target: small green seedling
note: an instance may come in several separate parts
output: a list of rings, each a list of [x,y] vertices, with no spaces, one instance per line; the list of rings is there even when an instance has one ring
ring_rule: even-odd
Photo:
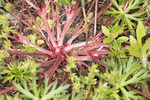
[[[136,31],[136,38],[131,35],[130,36],[130,46],[128,46],[129,53],[132,55],[141,59],[143,66],[144,67],[146,68],[148,65],[148,60],[147,59],[150,54],[150,38],[147,39],[145,43],[142,43],[142,38],[146,35],[146,31],[144,27],[144,26],[141,21],[139,22],[138,23]]]

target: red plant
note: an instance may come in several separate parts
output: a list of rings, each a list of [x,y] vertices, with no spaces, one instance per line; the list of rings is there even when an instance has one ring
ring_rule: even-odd
[[[34,4],[28,0],[24,0],[22,4],[22,6],[21,13],[19,18],[16,15],[16,19],[17,18],[20,19],[20,23],[22,23],[29,28],[34,32],[38,34],[45,42],[47,46],[45,47],[41,47],[38,45],[31,43],[29,39],[28,39],[24,36],[25,32],[23,31],[19,31],[17,35],[15,37],[11,37],[20,43],[30,45],[30,46],[35,48],[38,52],[38,54],[36,53],[25,53],[19,52],[19,50],[13,47],[13,48],[9,50],[10,53],[22,55],[37,55],[41,56],[42,55],[46,56],[49,58],[47,62],[44,62],[40,65],[45,64],[50,66],[48,70],[45,72],[50,76],[52,75],[61,63],[70,57],[74,57],[77,61],[93,61],[98,62],[97,58],[99,58],[108,53],[108,49],[107,51],[108,46],[102,43],[101,32],[97,32],[97,18],[102,15],[104,11],[108,9],[112,4],[111,3],[109,4],[100,11],[98,13],[98,7],[97,9],[98,1],[99,0],[93,0],[89,8],[87,13],[86,13],[84,8],[80,7],[80,6],[79,2],[76,2],[70,6],[64,5],[63,7],[59,6],[56,2],[54,2],[51,0],[47,0],[48,2],[46,3],[43,1],[40,7]],[[81,18],[79,22],[74,20],[82,13],[79,12],[83,11],[83,15],[85,19],[88,15],[90,15],[91,10],[94,5],[95,3],[95,10],[94,14],[95,16],[90,18],[90,21],[85,21]],[[74,32],[68,40],[64,39],[69,35],[68,30],[73,27],[72,26],[75,22],[77,23]],[[88,27],[93,24],[94,24],[93,34],[92,38],[89,38],[89,31]],[[80,41],[76,38],[78,37],[82,34],[86,34],[85,37],[85,41]],[[36,18],[37,14],[42,20],[44,24],[43,25],[42,27],[39,22],[36,19]],[[25,10],[25,2],[29,5],[31,9],[27,8],[27,10]],[[50,28],[50,26],[48,20],[51,19],[53,24]],[[61,15],[66,17],[67,18],[62,20]],[[37,30],[32,27],[34,25],[39,29]],[[33,12],[30,11],[35,11],[36,15],[33,15]],[[27,20],[31,20],[31,23],[28,23]],[[49,7],[51,7],[49,13],[48,11]],[[74,42],[75,38],[78,42]],[[65,22],[63,26],[62,22]]]

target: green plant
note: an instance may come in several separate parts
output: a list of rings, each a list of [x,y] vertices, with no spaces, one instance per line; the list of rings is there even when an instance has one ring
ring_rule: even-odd
[[[98,75],[99,69],[98,71],[98,66],[96,64],[92,64],[92,66],[88,68],[88,74],[87,76],[79,75],[79,76],[75,73],[71,71],[74,69],[78,70],[75,62],[74,58],[70,58],[69,60],[68,58],[68,63],[66,67],[65,71],[69,73],[69,77],[70,77],[72,83],[72,87],[73,89],[76,93],[80,93],[83,92],[85,97],[83,98],[85,99],[87,98],[89,94],[92,87],[93,86],[95,85],[97,80],[96,79],[95,77]]]
[[[76,92],[72,91],[72,93],[68,93],[67,88],[68,90],[69,85],[59,85],[58,87],[57,81],[53,82],[49,84],[49,79],[47,75],[46,74],[43,84],[39,85],[38,82],[39,79],[31,77],[33,78],[30,80],[26,80],[28,81],[24,80],[19,83],[21,84],[19,84],[15,82],[13,82],[13,83],[15,87],[15,91],[17,91],[17,93],[12,96],[5,94],[7,95],[0,95],[0,100],[84,100],[83,97],[83,92],[80,92],[78,95]]]
[[[109,96],[113,96],[114,99],[109,99],[112,100],[133,100],[131,99],[137,100],[141,100],[139,96],[135,94],[138,92],[136,91],[131,91],[130,85],[138,85],[143,84],[147,81],[146,80],[150,78],[150,76],[149,71],[148,71],[144,68],[142,66],[138,60],[134,60],[133,56],[128,59],[122,59],[118,62],[115,62],[115,60],[109,60],[105,62],[106,66],[107,69],[105,73],[101,73],[99,77],[103,79],[105,84],[106,83],[107,83],[106,88],[106,90],[110,88],[113,88],[108,92],[106,94],[110,92],[111,92],[111,95]]]
[[[5,67],[1,68],[1,70],[0,74],[5,76],[2,78],[4,78],[3,83],[7,82],[8,81],[14,81],[18,82],[31,79],[32,77],[36,75],[37,71],[37,69],[36,69],[39,65],[40,64],[36,64],[33,60],[29,59],[28,59],[24,61],[13,61],[9,63],[7,67]]]
[[[131,30],[137,25],[136,24],[135,22],[139,21],[144,20],[144,14],[146,14],[146,12],[144,10],[140,12],[141,8],[141,5],[145,4],[144,3],[144,1],[149,1],[147,0],[117,0],[119,1],[115,0],[111,0],[111,1],[113,4],[113,6],[107,11],[106,12],[107,15],[110,15],[115,18],[114,19],[112,22],[113,23],[115,23],[119,21],[121,23],[121,27],[122,25],[124,26],[125,24],[128,28],[129,29],[132,31],[129,32],[132,32],[133,35],[134,31]]]
[[[27,44],[23,44],[23,48],[21,48],[21,52],[26,52],[31,53],[35,52],[36,49]],[[35,45],[37,38],[36,34],[31,35],[33,34],[31,34],[27,36],[28,38],[31,42],[32,43],[34,43]]]
[[[1,12],[0,17],[0,64],[3,64],[3,60],[5,57],[9,57],[8,49],[10,48],[11,44],[9,38],[8,40],[8,36],[10,33],[15,34],[16,34],[15,27],[14,26],[10,26],[9,18],[9,14],[8,16],[0,7],[0,14]],[[11,4],[7,3],[6,4],[4,7],[8,10],[9,10],[10,5]],[[5,1],[1,0],[0,3],[5,3],[3,2]]]
[[[83,98],[84,95],[84,92],[80,91],[82,92],[77,93],[74,91],[72,91],[71,100],[84,100],[84,96]],[[69,98],[69,100],[70,100],[70,99]]]
[[[106,26],[102,26],[102,30],[103,34],[107,37],[105,38],[104,38],[103,42],[106,43],[110,44],[111,43],[123,32],[124,28],[123,26],[121,27],[117,24],[119,23],[114,24],[116,25],[110,26],[107,28]],[[119,38],[119,40],[120,40],[120,39]]]
[[[121,36],[121,32],[122,33],[124,28],[123,26],[121,27],[117,24],[119,23],[114,24],[116,25],[110,26],[108,28],[104,26],[102,26],[102,30],[103,34],[107,37],[105,38],[104,38],[103,42],[109,44],[110,48],[109,48],[111,52],[110,54],[109,52],[109,56],[111,57],[115,57],[122,58],[126,57],[126,54],[124,54],[128,51],[127,50],[126,48],[123,48],[122,44],[128,41],[128,37],[126,36]]]
[[[136,31],[136,38],[131,35],[130,36],[129,41],[130,39],[130,46],[128,46],[128,51],[129,49],[130,54],[141,59],[143,66],[143,67],[147,67],[148,66],[148,62],[147,59],[150,54],[150,38],[147,39],[145,43],[142,43],[142,39],[146,34],[146,32],[143,24],[141,23],[143,22],[138,22],[137,28]]]
[[[68,63],[69,63],[66,67],[66,72],[69,72],[70,78],[72,82],[72,86],[73,90],[77,93],[83,92],[84,94],[84,99],[89,98],[87,99],[94,100],[133,100],[131,99],[137,100],[141,100],[142,98],[142,97],[137,95],[137,91],[131,91],[131,89],[132,87],[129,86],[145,84],[147,79],[149,79],[150,77],[149,71],[148,71],[144,68],[142,66],[138,60],[136,60],[132,57],[124,59],[119,59],[117,63],[114,59],[104,61],[104,63],[106,67],[106,72],[102,73],[97,70],[97,66],[93,64],[89,69],[88,72],[88,76],[78,75],[73,71],[78,70],[78,69],[73,58],[68,59]],[[99,79],[99,81],[97,80],[96,79],[97,76]]]
[[[67,93],[66,89],[70,86],[68,85],[62,85],[58,87],[57,86],[57,81],[54,82],[50,84],[48,84],[49,79],[48,76],[46,76],[44,82],[44,84],[43,84],[39,87],[37,83],[37,79],[35,79],[35,78],[30,81],[27,81],[30,83],[28,84],[25,80],[21,82],[22,84],[22,86],[14,82],[15,89],[21,93],[23,98],[25,99],[29,98],[27,99],[36,100],[68,100],[69,96],[70,95],[65,94]]]
[[[103,82],[101,80],[98,84],[98,86],[94,88],[94,91],[92,92],[90,96],[91,100],[116,100],[114,95],[112,95],[115,90],[116,89],[106,86],[108,85],[107,82]]]
[[[11,44],[8,38],[8,34],[11,33],[16,33],[16,30],[15,32],[14,27],[8,25],[10,25],[10,24],[8,20],[8,16],[4,14],[1,14],[0,17],[0,69],[3,68],[4,68],[3,65],[4,62],[4,58],[9,57],[8,49],[9,49]],[[0,79],[2,79],[3,78],[0,74]],[[1,73],[3,71],[1,70],[0,70]]]
[[[110,54],[109,52],[108,57],[111,57],[109,58],[113,57],[112,58],[115,57],[119,59],[120,58],[126,58],[127,57],[126,53],[128,52],[127,48],[123,47],[122,44],[124,43],[120,42],[117,42],[119,41],[115,40],[111,43],[113,44],[110,44]],[[122,38],[127,39],[129,39],[123,36]]]
[[[9,26],[10,24],[8,20],[9,20],[8,16],[4,14],[3,14],[1,15],[0,16],[0,60],[1,60],[0,62],[3,63],[1,62],[3,59],[3,58],[8,57],[8,51],[7,53],[9,46],[10,48],[10,42],[8,38],[9,33],[16,33],[15,29],[14,31],[14,26]]]

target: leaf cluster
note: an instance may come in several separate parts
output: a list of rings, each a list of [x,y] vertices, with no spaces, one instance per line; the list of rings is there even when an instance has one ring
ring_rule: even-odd
[[[4,76],[3,79],[4,77],[3,83],[6,83],[7,81],[11,82],[12,81],[18,82],[26,80],[32,79],[32,77],[36,75],[37,71],[38,72],[36,68],[40,65],[36,63],[32,60],[30,59],[26,59],[28,60],[17,62],[19,61],[13,61],[8,64],[8,66],[3,66],[5,67],[1,68],[1,70],[0,74]]]
[[[9,20],[8,16],[4,14],[0,15],[0,48],[1,46],[0,51],[0,61],[1,59],[0,63],[3,59],[3,58],[8,57],[8,52],[7,54],[8,49],[10,46],[10,41],[9,41],[7,36],[8,36],[9,33],[16,33],[16,30],[15,32],[14,27],[9,25],[10,24],[8,20]]]
[[[81,93],[82,94],[77,94],[73,91],[72,93],[68,93],[67,89],[69,88],[69,85],[60,85],[59,87],[57,81],[53,82],[49,84],[49,79],[47,75],[46,74],[43,84],[39,85],[38,83],[38,79],[36,78],[32,78],[31,80],[25,81],[27,80],[21,81],[21,83],[19,84],[15,82],[13,82],[14,86],[15,86],[15,90],[19,92],[18,93],[14,95],[14,97],[6,95],[4,96],[5,95],[0,95],[1,99],[0,100],[5,100],[6,97],[6,100],[83,100],[82,97],[83,99],[83,94]]]
[[[150,54],[150,39],[148,38],[145,42],[144,44],[143,41],[142,42],[144,36],[146,36],[146,31],[144,26],[142,22],[139,22],[137,26],[136,33],[136,38],[131,35],[130,36],[130,46],[128,46],[128,51],[129,49],[130,54],[141,59],[142,62],[144,67],[147,67],[148,63],[147,59]]]
[[[75,62],[72,58],[68,60],[69,63],[66,68],[66,71],[69,72],[71,81],[72,81],[73,90],[78,93],[83,92],[85,97],[84,99],[88,98],[91,100],[133,100],[131,99],[137,100],[141,100],[142,98],[142,97],[137,95],[137,91],[131,91],[131,85],[138,85],[145,84],[146,80],[150,78],[150,75],[148,70],[142,67],[141,62],[140,64],[139,60],[135,60],[134,57],[128,57],[130,58],[119,59],[119,61],[117,62],[113,59],[109,60],[111,59],[106,60],[103,62],[106,66],[106,72],[102,73],[97,70],[97,65],[94,64],[89,68],[87,76],[79,75],[79,76],[71,70],[75,69],[77,70],[77,65],[76,67]],[[99,81],[95,79],[97,78],[94,77],[98,77],[99,79]],[[89,95],[91,96],[86,96]]]
[[[99,77],[104,80],[99,83],[99,87],[97,88],[95,88],[95,96],[94,96],[95,98],[97,97],[101,99],[95,99],[97,100],[106,100],[107,97],[107,100],[133,100],[131,99],[137,100],[141,100],[141,97],[136,95],[137,91],[131,91],[130,85],[136,85],[143,84],[147,81],[146,80],[150,78],[150,76],[149,71],[148,71],[142,67],[142,66],[137,59],[136,61],[133,57],[128,58],[130,59],[121,59],[120,61],[116,62],[114,59],[105,61],[104,63],[106,64],[107,68],[106,72],[104,73],[100,73]],[[100,90],[101,89],[103,90]],[[105,96],[105,99],[104,98]]]
[[[54,82],[49,85],[48,82],[49,78],[47,77],[45,77],[44,84],[39,87],[38,88],[37,79],[31,79],[33,80],[29,82],[29,88],[26,81],[24,81],[26,80],[22,81],[22,85],[24,86],[22,86],[16,83],[14,83],[14,87],[15,86],[17,91],[19,91],[22,95],[23,93],[23,98],[26,98],[34,100],[67,100],[65,99],[69,97],[66,95],[65,95],[67,91],[65,90],[70,86],[68,85],[64,85],[64,86],[62,85],[58,87],[57,86],[57,82]]]
[[[148,0],[128,0],[130,1],[126,0],[111,0],[111,1],[113,4],[113,6],[107,11],[106,12],[107,15],[112,15],[110,16],[114,17],[113,23],[115,23],[119,21],[121,24],[121,26],[124,25],[128,27],[128,29],[133,29],[136,25],[136,23],[134,23],[140,21],[144,20],[144,16],[146,13],[146,11],[141,11],[140,13],[141,8],[142,7],[140,6],[145,4],[143,3],[147,1],[148,3]],[[134,34],[134,31],[130,31],[130,32]]]
[[[107,26],[102,26],[102,31],[105,36],[106,36],[103,41],[105,43],[109,44],[110,48],[109,48],[111,52],[109,55],[111,57],[125,58],[126,56],[127,49],[126,48],[122,48],[122,44],[128,41],[128,37],[120,34],[123,32],[124,28],[124,27],[118,25],[118,23],[114,24],[116,25],[105,27]]]
[[[83,92],[85,97],[83,98],[87,98],[88,94],[90,93],[91,87],[95,85],[97,80],[96,79],[95,77],[98,75],[99,69],[98,71],[98,66],[96,64],[92,64],[92,65],[88,70],[88,74],[87,76],[79,75],[79,76],[71,70],[75,69],[78,70],[76,64],[75,60],[73,58],[69,58],[71,59],[68,59],[68,63],[66,67],[65,71],[69,73],[69,76],[72,83],[72,87],[75,92],[77,93],[81,93]]]

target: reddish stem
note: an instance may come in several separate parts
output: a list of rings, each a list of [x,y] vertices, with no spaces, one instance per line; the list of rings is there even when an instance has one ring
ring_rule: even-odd
[[[39,15],[42,19],[46,28],[46,30],[48,34],[48,36],[51,42],[54,47],[57,47],[57,45],[55,41],[54,35],[50,30],[50,28],[48,23],[47,14],[46,10],[47,12],[47,10],[45,6],[47,5],[43,4],[42,6],[42,9],[41,9],[33,4],[33,3],[28,0],[26,0],[27,3],[36,10]]]
[[[36,53],[26,53],[18,51],[19,50],[9,48],[8,51],[8,53],[15,55],[20,55],[21,57],[21,55],[25,56],[29,55],[30,56],[43,56],[48,57],[48,55],[47,54],[39,53],[40,52]]]
[[[73,49],[82,47],[86,46],[86,42],[81,42],[79,43],[75,43],[71,45],[66,47],[64,50],[67,52],[71,51]],[[93,43],[93,41],[88,41],[88,45],[90,43]]]
[[[36,10],[39,10],[40,8],[36,6],[31,2],[28,0],[26,0],[27,3]]]
[[[19,34],[17,35],[19,39],[19,42],[29,45],[32,47],[33,47],[37,50],[43,53],[51,56],[53,53],[50,51],[42,48],[37,45],[36,45],[32,43],[26,38]]]
[[[66,13],[67,19],[65,23],[65,25],[61,34],[61,36],[59,42],[59,46],[62,46],[64,41],[64,36],[65,38],[66,33],[70,27],[72,23],[80,11],[80,8],[74,9],[70,11],[70,9],[66,7]]]
[[[54,47],[57,47],[57,45],[55,41],[56,41],[54,35],[50,30],[49,23],[48,22],[48,18],[47,20],[46,16],[41,16],[42,19],[44,23],[46,30],[48,34],[48,36],[51,42]],[[46,12],[45,11],[45,13],[46,13]]]
[[[94,38],[96,36],[96,32],[97,22],[97,10],[98,0],[96,0],[95,9],[95,15],[94,28]]]
[[[56,13],[57,17],[56,15],[57,23],[57,40],[60,40],[61,31],[60,18],[59,13],[57,11]]]
[[[52,65],[54,66],[50,66],[50,67],[46,73],[47,73],[50,78],[51,78],[53,74],[59,66],[63,60],[63,58],[62,57],[58,57],[57,59],[56,57],[56,60],[54,64]]]
[[[8,92],[13,90],[14,88],[14,86],[11,86],[3,90],[0,90],[0,94],[6,94]]]
[[[112,2],[108,4],[103,8],[102,9],[101,11],[97,13],[97,18],[101,16],[112,4]],[[92,18],[90,22],[91,25],[94,21],[95,19],[96,18]]]
[[[144,93],[140,91],[139,90],[137,94],[138,94],[145,97],[145,98],[150,99],[150,96],[145,94],[146,93]],[[132,88],[132,91],[137,91],[136,89]]]

